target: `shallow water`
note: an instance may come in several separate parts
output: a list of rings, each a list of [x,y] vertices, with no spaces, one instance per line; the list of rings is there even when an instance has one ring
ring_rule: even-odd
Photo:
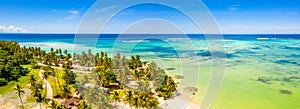
[[[295,39],[300,37],[296,36],[291,37],[291,39],[286,35],[282,36],[278,35],[278,40],[255,40],[258,36],[254,35],[245,39],[246,36],[241,35],[232,37],[224,40],[224,47],[226,48],[226,52],[221,51],[211,52],[207,41],[200,38],[192,38],[191,40],[182,38],[172,39],[164,38],[163,40],[153,39],[142,40],[136,39],[123,39],[119,40],[109,39],[98,40],[96,47],[95,52],[103,51],[108,52],[113,55],[119,52],[126,55],[140,55],[145,60],[154,60],[171,75],[181,74],[188,77],[181,80],[175,80],[181,82],[180,87],[196,86],[199,89],[193,97],[193,101],[200,104],[204,96],[211,76],[212,66],[211,53],[217,53],[226,54],[226,58],[222,57],[216,57],[219,58],[226,59],[226,68],[223,86],[215,102],[211,107],[216,109],[223,108],[236,109],[243,108],[253,108],[264,109],[269,108],[276,109],[300,107],[299,101],[300,97],[300,67],[300,40]],[[22,39],[15,37],[11,38],[4,38],[0,37],[0,39],[10,40],[14,40],[14,38],[22,45],[27,46],[37,46],[48,51],[51,47],[58,48],[67,49],[72,53],[74,50],[72,42],[72,37],[51,39],[52,40],[46,39],[31,38]],[[86,50],[94,47],[85,45],[80,45],[79,49]],[[291,94],[281,93],[281,90],[287,90],[292,92]],[[270,37],[277,37],[276,36],[268,36]],[[192,76],[198,76],[195,78]]]

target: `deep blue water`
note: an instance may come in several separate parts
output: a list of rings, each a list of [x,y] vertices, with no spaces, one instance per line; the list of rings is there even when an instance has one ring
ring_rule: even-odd
[[[124,54],[129,51],[134,54],[141,54],[142,57],[146,57],[153,58],[157,57],[164,58],[171,58],[178,57],[180,52],[180,56],[189,57],[197,56],[204,57],[210,57],[211,53],[207,44],[205,40],[205,36],[200,34],[190,34],[186,36],[192,38],[192,42],[196,49],[195,49],[185,44],[189,41],[185,40],[179,39],[177,38],[185,38],[184,35],[168,34],[128,34],[124,35],[112,34],[105,34],[99,35],[99,39],[95,38],[96,35],[87,34],[85,35],[79,35],[88,39],[82,39],[80,43],[75,43],[74,40],[75,34],[0,34],[0,40],[11,40],[19,42],[25,46],[37,46],[42,48],[48,51],[52,46],[64,49],[68,49],[68,51],[72,51],[74,48],[74,46],[62,45],[57,46],[50,44],[62,42],[61,43],[73,44],[73,43],[81,45],[85,47],[95,47],[102,51],[109,52],[113,49],[114,51],[124,53]],[[231,35],[228,34],[224,35],[226,50],[225,54],[228,59],[252,59],[261,61],[265,61],[282,65],[293,65],[300,66],[300,51],[300,34],[295,35],[283,34],[276,34],[266,35],[268,34],[258,35],[253,34],[251,35]],[[262,38],[279,39],[277,40],[257,41],[257,38]],[[96,44],[90,40],[91,37],[94,37],[97,42]],[[123,39],[119,40],[115,40],[119,36],[123,36]],[[159,40],[154,38],[167,39],[169,40]],[[140,40],[145,38],[150,38],[143,41]],[[210,35],[206,36],[210,38]]]
[[[71,43],[74,41],[69,39],[74,39],[75,35],[76,34],[14,34],[0,33],[0,40],[14,40],[20,42],[34,42],[47,41],[51,42],[53,40],[60,42],[66,42]],[[255,40],[258,38],[267,38],[286,39],[300,39],[300,34],[233,34],[226,34],[222,36],[225,38],[223,39],[230,40]],[[183,37],[183,35],[169,34],[127,34],[125,35],[121,35],[126,37],[126,39],[139,39],[147,37],[158,37],[163,39],[170,38],[179,38]],[[100,40],[101,39],[114,39],[118,37],[120,35],[116,34],[103,34],[99,35]],[[205,35],[201,34],[188,34],[187,36],[191,38],[201,39],[205,39]],[[91,36],[92,35],[85,35],[83,36],[87,38]],[[214,36],[216,35],[206,35],[207,37]]]

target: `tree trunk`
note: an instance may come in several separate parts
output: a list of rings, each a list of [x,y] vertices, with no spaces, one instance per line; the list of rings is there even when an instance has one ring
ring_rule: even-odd
[[[20,94],[19,96],[22,106],[23,109],[24,109],[24,105]]]
[[[47,98],[47,81],[48,83],[47,79],[43,79],[46,80],[45,85],[45,95]]]
[[[58,80],[57,79],[60,90],[60,98],[62,95],[62,90],[61,85],[59,79]]]
[[[57,92],[56,83],[57,79],[58,78],[54,77],[55,81],[54,84],[55,82],[54,87],[54,89],[57,96],[58,93]]]

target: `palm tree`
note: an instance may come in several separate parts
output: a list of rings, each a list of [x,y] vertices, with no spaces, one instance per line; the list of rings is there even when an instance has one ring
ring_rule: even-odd
[[[34,75],[30,75],[29,82],[31,86],[32,89],[35,85],[36,83],[36,77],[35,79]]]
[[[79,102],[78,109],[87,109],[88,107],[88,105],[86,101],[84,100],[82,100]]]
[[[134,56],[131,56],[131,58],[129,62],[129,68],[132,70],[136,69],[136,60]]]
[[[43,102],[44,98],[44,96],[42,96],[43,85],[42,87],[43,84],[42,81],[38,81],[34,88],[33,92],[33,96],[36,98],[36,102],[38,102],[40,107],[40,109],[41,109],[41,103]]]
[[[67,54],[67,60],[71,59],[72,58],[71,54]]]
[[[59,95],[61,98],[62,92],[62,88],[60,83],[60,79],[59,78],[58,80],[59,76],[55,70],[53,68],[52,71],[52,76],[54,77],[55,81],[55,86],[54,86],[56,93],[56,95]],[[61,93],[57,94],[59,93],[56,91],[58,91],[56,85],[56,81],[57,81],[59,89],[60,89],[59,92]]]
[[[168,80],[169,90],[171,90],[173,93],[176,89],[177,85],[172,78],[173,77],[168,77]]]
[[[70,87],[71,86],[65,85],[63,87],[63,97],[68,99],[69,97],[71,92]]]
[[[127,90],[124,100],[124,102],[129,104],[129,106],[130,108],[132,104],[133,94],[134,94],[130,89],[128,92]]]
[[[16,95],[17,93],[19,97],[22,104],[22,108],[24,109],[24,106],[21,96],[26,93],[25,92],[23,89],[23,87],[18,84],[17,84],[15,88],[13,89],[16,91]]]
[[[44,71],[43,74],[42,78],[45,80],[46,80],[45,85],[45,96],[47,96],[47,86],[48,82],[47,84],[49,76],[49,72],[48,71]]]
[[[149,98],[147,97],[145,93],[141,93],[140,98],[140,106],[143,108],[147,107],[148,105]]]
[[[132,104],[135,108],[139,108],[140,104],[141,100],[140,102],[139,96],[135,95],[137,96],[134,96],[132,100]]]
[[[158,102],[157,98],[152,97],[152,99],[150,99],[148,103],[149,103],[149,107],[147,108],[156,109],[160,109],[158,108],[159,100]]]
[[[58,49],[58,52],[61,58],[62,55],[62,53],[61,49]]]
[[[54,49],[51,47],[50,51],[53,52],[54,52]]]
[[[54,83],[54,89],[56,93],[56,96],[58,94],[57,91],[57,87],[56,89],[57,84],[56,86],[57,76],[56,78],[57,75],[54,69],[52,68],[51,67],[49,74],[50,75],[54,77],[53,83],[54,81],[55,85]]]
[[[117,103],[121,101],[120,92],[116,91],[113,91],[112,94],[111,93],[113,100],[114,98],[115,103],[115,107],[117,107]]]
[[[58,107],[58,103],[56,101],[52,100],[50,106],[48,106],[52,109],[56,109]]]
[[[146,80],[149,80],[151,76],[151,74],[149,66],[147,66],[144,70],[144,75]]]
[[[64,50],[64,55],[67,56],[68,52],[67,50]]]
[[[132,75],[134,79],[135,78],[138,82],[140,80],[141,76],[139,71],[138,70],[134,70]]]

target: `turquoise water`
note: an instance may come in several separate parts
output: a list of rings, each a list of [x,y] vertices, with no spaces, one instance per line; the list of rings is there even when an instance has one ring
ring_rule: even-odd
[[[213,108],[259,108],[263,109],[268,108],[276,109],[300,107],[299,101],[300,97],[300,44],[299,35],[226,35],[224,42],[225,52],[219,51],[226,54],[226,65],[225,63],[226,68],[223,86],[216,101],[212,107]],[[199,89],[199,90],[193,98],[194,101],[200,104],[205,94],[208,85],[211,72],[211,55],[210,48],[207,41],[201,36],[193,35],[189,35],[193,38],[189,39],[185,38],[171,37],[173,35],[168,35],[161,39],[163,40],[155,39],[140,40],[139,37],[133,37],[125,39],[116,40],[111,36],[98,40],[96,47],[85,45],[76,46],[75,50],[86,50],[90,48],[94,50],[94,52],[104,51],[113,55],[119,52],[126,55],[141,55],[144,60],[153,60],[159,64],[163,69],[171,68],[175,68],[175,70],[166,70],[170,75],[183,74],[187,75],[192,74],[199,74],[199,79],[194,84],[184,83],[180,84],[183,88],[187,86],[193,85]],[[67,49],[72,52],[74,51],[73,38],[75,37],[71,35],[60,35],[62,36],[49,35],[43,38],[37,35],[33,37],[18,35],[12,37],[6,36],[0,36],[0,40],[17,40],[21,45],[28,46],[37,46],[48,51],[51,47],[58,48]],[[280,90],[287,90],[292,92],[292,94],[281,93]],[[265,38],[270,38],[270,40],[255,40],[262,37]],[[180,82],[185,80],[175,80]],[[187,81],[194,82],[192,79]],[[260,80],[261,77],[265,80]]]

